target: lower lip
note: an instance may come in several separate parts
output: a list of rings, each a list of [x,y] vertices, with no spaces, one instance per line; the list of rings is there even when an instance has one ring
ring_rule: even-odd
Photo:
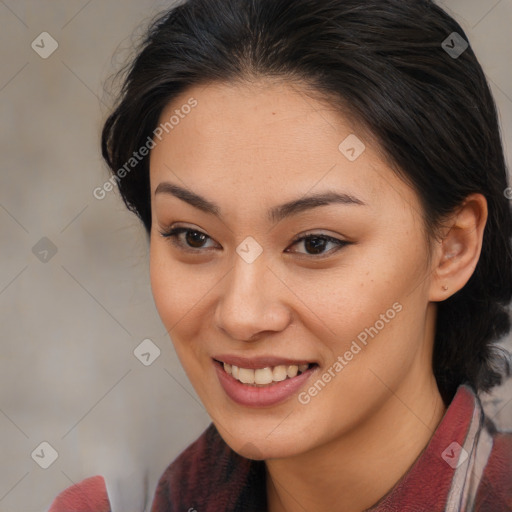
[[[298,391],[317,369],[317,365],[310,368],[296,377],[286,379],[268,386],[260,387],[244,384],[234,378],[223,369],[220,364],[214,361],[214,365],[220,382],[224,390],[229,397],[238,404],[250,407],[266,407],[275,405],[283,402]]]

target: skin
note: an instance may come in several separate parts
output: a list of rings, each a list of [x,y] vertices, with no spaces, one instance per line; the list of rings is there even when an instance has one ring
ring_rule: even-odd
[[[151,282],[156,306],[190,381],[226,443],[244,457],[266,460],[268,508],[270,512],[342,510],[358,512],[375,504],[393,487],[424,449],[446,411],[433,375],[431,364],[437,302],[444,300],[464,286],[478,262],[487,212],[485,198],[475,193],[444,223],[438,240],[427,240],[418,195],[392,171],[372,137],[338,111],[289,83],[264,80],[245,84],[212,84],[188,89],[163,110],[162,122],[193,96],[199,104],[154,147],[150,157],[153,226],[150,241]],[[306,406],[300,403],[296,394],[279,405],[262,408],[243,407],[230,400],[221,387],[211,357],[225,352],[246,357],[269,355],[316,361],[319,365],[314,381],[348,350],[360,332],[374,324],[396,302],[403,308]],[[364,205],[330,204],[305,211],[275,223],[266,218],[268,208],[326,189],[356,196]],[[219,205],[222,218],[204,212],[170,194],[154,192],[161,182],[169,182],[192,191]],[[160,235],[176,223],[208,235],[203,242],[188,239],[190,253]],[[301,234],[324,234],[352,243],[336,250],[337,245],[328,242],[321,257],[314,254],[309,243],[292,241]],[[353,132],[366,144],[366,150],[352,163],[337,148]],[[235,250],[250,235],[264,248],[262,254],[250,265]],[[187,248],[186,235],[178,237]]]

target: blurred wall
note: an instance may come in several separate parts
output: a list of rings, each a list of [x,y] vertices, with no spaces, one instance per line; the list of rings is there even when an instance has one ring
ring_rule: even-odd
[[[99,132],[111,99],[102,91],[105,80],[130,48],[133,31],[172,1],[143,0],[0,0],[0,347],[0,512],[44,512],[58,492],[89,475],[104,474],[113,498],[113,512],[140,512],[148,510],[157,480],[167,465],[208,426],[209,420],[179,364],[154,307],[149,286],[147,245],[145,234],[135,217],[126,211],[116,191],[99,200],[91,193],[109,177],[99,155]],[[447,0],[442,4],[460,21],[485,69],[499,107],[508,160],[512,163],[512,87],[511,48],[512,0]],[[486,405],[500,425],[512,425],[511,383],[486,398]],[[152,353],[147,367],[133,353],[146,338],[155,345],[142,345],[140,351]]]

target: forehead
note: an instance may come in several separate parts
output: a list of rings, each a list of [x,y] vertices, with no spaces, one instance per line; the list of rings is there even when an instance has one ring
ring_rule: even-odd
[[[151,185],[153,194],[158,183],[164,180],[181,181],[202,195],[219,197],[229,202],[240,201],[243,207],[251,197],[255,203],[271,205],[288,198],[296,198],[309,192],[332,189],[355,195],[376,210],[394,202],[417,205],[417,200],[412,189],[398,178],[383,158],[375,141],[365,130],[334,106],[314,98],[298,86],[286,83],[269,81],[249,84],[210,84],[190,88],[173,100],[162,112],[160,122],[162,126],[174,116],[174,123],[162,136],[151,153]],[[195,102],[193,109],[183,107]]]

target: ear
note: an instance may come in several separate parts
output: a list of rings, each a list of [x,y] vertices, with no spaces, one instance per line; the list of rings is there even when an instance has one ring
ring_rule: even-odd
[[[444,224],[441,239],[434,242],[435,246],[429,296],[430,301],[437,302],[445,300],[465,286],[476,268],[481,252],[484,230],[488,215],[487,201],[483,195],[475,193],[468,196],[462,205]]]

